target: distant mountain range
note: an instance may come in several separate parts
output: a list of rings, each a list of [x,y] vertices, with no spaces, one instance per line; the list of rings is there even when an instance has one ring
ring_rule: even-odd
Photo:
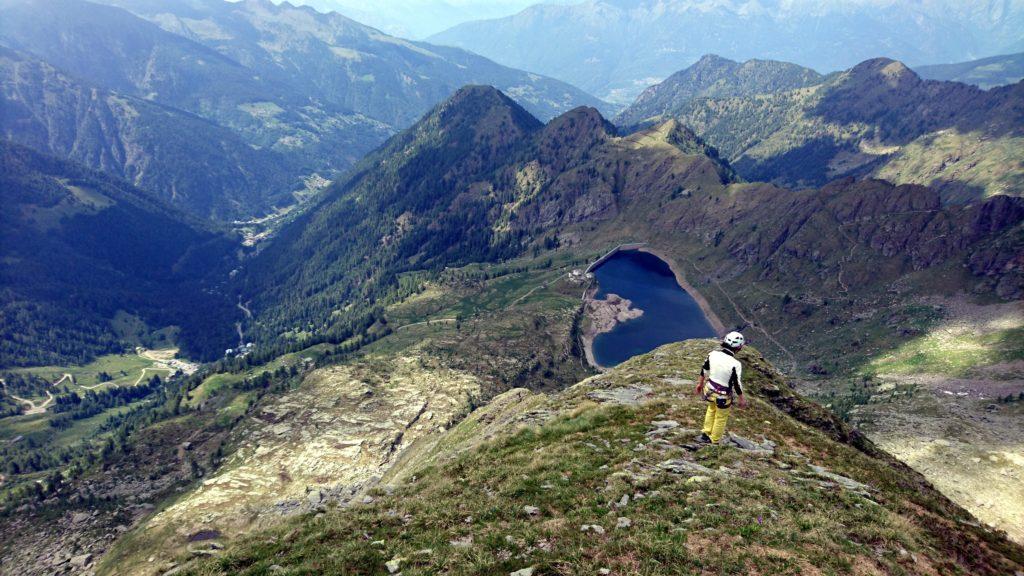
[[[707,57],[648,90],[617,118],[625,126],[677,118],[721,152],[743,178],[753,181],[769,181],[791,187],[814,187],[841,177],[874,175],[899,183],[929,184],[940,190],[947,201],[968,201],[999,193],[1020,195],[1024,185],[1024,83],[985,90],[959,83],[923,80],[902,63],[888,59],[870,59],[844,72],[822,77],[793,65],[761,61],[740,64],[716,57]]]
[[[793,62],[825,72],[844,69],[869,58],[887,56],[914,64],[960,61],[990,55],[1018,52],[1024,49],[1024,6],[1020,1],[986,0],[977,3],[952,0],[901,2],[882,0],[770,0],[758,2],[735,2],[731,0],[589,0],[573,4],[538,4],[510,17],[464,23],[430,37],[428,41],[466,48],[503,64],[524,68],[564,80],[606,100],[628,105],[642,90],[710,52],[734,59],[762,58]]]
[[[94,355],[122,350],[126,343],[163,347],[178,341],[191,356],[207,359],[232,337],[233,304],[216,295],[213,285],[233,267],[237,239],[115,178],[0,140],[0,195],[4,208],[0,213],[0,366],[86,363]]]
[[[292,202],[289,192],[302,188],[302,179],[316,172],[331,178],[463,84],[480,81],[502,87],[540,117],[549,117],[580,104],[601,105],[599,101],[564,83],[502,66],[468,52],[397,39],[337,14],[321,14],[310,8],[253,0],[235,3],[213,0],[184,3],[161,0],[111,0],[120,7],[75,0],[0,0],[0,44],[52,66],[71,82],[168,109],[166,113],[193,116],[180,125],[206,121],[210,126],[192,131],[204,139],[196,148],[235,148],[241,142],[248,150],[234,152],[213,171],[232,165],[246,174],[233,183],[211,181],[191,168],[218,154],[207,150],[204,159],[162,154],[158,146],[140,146],[119,162],[102,161],[100,155],[75,152],[74,159],[121,176],[200,215],[224,220],[265,214],[274,207]],[[60,155],[70,153],[57,143],[69,139],[55,132],[74,128],[65,119],[88,112],[21,102],[36,112],[31,136],[18,123],[4,126],[6,137]],[[149,132],[154,143],[175,142],[174,126],[137,128],[135,114],[119,115],[121,131]],[[25,92],[24,79],[15,77],[4,79],[8,93]],[[143,163],[160,167],[155,174],[123,167]],[[115,139],[101,139],[97,147],[119,147]],[[76,139],[98,137],[76,129]],[[232,187],[244,187],[246,194],[233,194]]]
[[[996,56],[951,64],[917,66],[913,69],[923,78],[934,80],[955,81],[975,85],[984,89],[1016,83],[1024,79],[1024,53]]]

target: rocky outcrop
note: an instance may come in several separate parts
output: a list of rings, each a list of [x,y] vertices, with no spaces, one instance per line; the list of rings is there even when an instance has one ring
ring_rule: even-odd
[[[587,301],[586,313],[591,322],[593,335],[609,332],[617,325],[642,316],[644,311],[633,307],[631,301],[616,294],[609,294],[602,300],[591,299]]]
[[[365,493],[418,441],[445,430],[465,412],[480,392],[480,381],[469,375],[432,365],[430,360],[414,356],[392,359],[374,359],[318,370],[308,375],[301,387],[276,398],[258,409],[232,433],[237,449],[215,474],[203,480],[202,484],[147,521],[137,537],[153,538],[151,554],[168,561],[190,545],[193,534],[216,531],[218,541],[227,541],[243,532],[278,522],[282,517],[338,505],[356,505],[366,500]],[[126,574],[145,572],[143,566],[119,565],[118,572]],[[217,554],[204,545],[198,554]]]

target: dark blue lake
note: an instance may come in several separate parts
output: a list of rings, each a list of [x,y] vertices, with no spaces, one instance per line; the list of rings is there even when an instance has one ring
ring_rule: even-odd
[[[695,299],[680,286],[667,263],[652,254],[635,251],[624,251],[615,255],[594,271],[598,285],[597,299],[602,299],[608,294],[615,294],[632,301],[634,307],[643,310],[644,314],[639,318],[617,325],[612,331],[598,335],[593,342],[594,359],[601,366],[612,367],[634,356],[648,352],[664,344],[691,338],[715,337],[715,332]]]

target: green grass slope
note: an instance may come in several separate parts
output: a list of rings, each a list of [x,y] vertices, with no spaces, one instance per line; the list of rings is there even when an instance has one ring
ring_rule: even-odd
[[[668,345],[552,396],[512,389],[447,432],[427,453],[408,461],[361,504],[300,517],[270,530],[252,534],[209,559],[182,566],[181,574],[382,574],[505,574],[524,569],[533,574],[611,573],[618,574],[1008,574],[1022,567],[1024,551],[997,533],[977,527],[970,515],[940,495],[922,478],[850,432],[829,413],[794,393],[782,378],[754,349],[742,353],[753,401],[749,410],[734,412],[731,429],[741,437],[734,445],[686,449],[700,424],[704,405],[691,395],[692,378],[713,341],[690,341]]]

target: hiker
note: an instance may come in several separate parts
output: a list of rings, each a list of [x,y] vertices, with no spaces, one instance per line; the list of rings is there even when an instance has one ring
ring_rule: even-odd
[[[741,379],[742,373],[742,363],[734,356],[744,346],[745,340],[740,332],[731,332],[723,338],[720,348],[711,352],[706,359],[701,370],[695,392],[708,403],[701,435],[698,440],[702,443],[717,444],[723,437],[734,395],[738,397],[738,403],[741,408],[746,408],[746,400],[743,394]]]

